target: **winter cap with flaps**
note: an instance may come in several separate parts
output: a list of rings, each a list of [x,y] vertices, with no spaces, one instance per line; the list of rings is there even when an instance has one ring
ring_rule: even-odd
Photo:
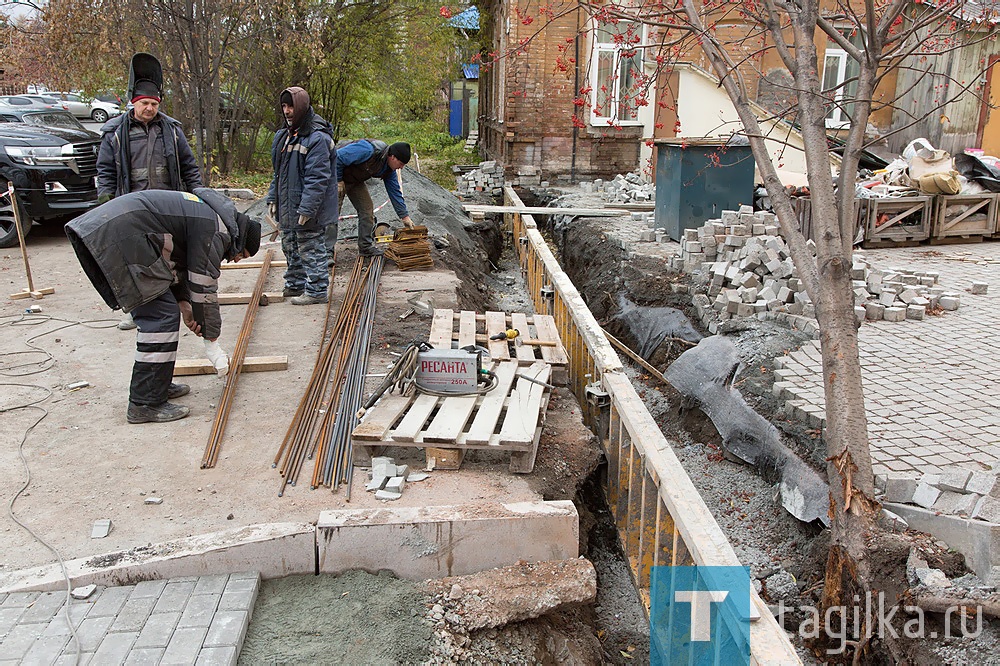
[[[409,144],[404,142],[396,142],[388,147],[388,154],[395,157],[404,164],[406,164],[410,161],[411,155],[411,148]]]
[[[142,99],[152,99],[158,102],[161,101],[161,94],[158,86],[154,81],[146,80],[137,80],[134,85],[133,95],[130,102],[134,103]]]
[[[293,129],[298,128],[307,114],[310,108],[310,99],[308,94],[302,87],[292,86],[282,91],[279,96],[279,103],[292,106],[293,110],[292,118],[287,124]]]

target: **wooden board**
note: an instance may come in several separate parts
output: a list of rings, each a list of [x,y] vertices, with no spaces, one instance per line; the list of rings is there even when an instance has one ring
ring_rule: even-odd
[[[609,208],[594,209],[584,208],[566,208],[522,206],[509,206],[474,204],[466,204],[462,206],[466,212],[485,213],[513,213],[555,215],[567,215],[593,217],[605,217],[626,215],[630,214],[629,210]]]
[[[259,269],[263,267],[263,262],[259,261],[242,261],[237,263],[223,263],[220,268],[223,270],[248,269]],[[284,260],[274,260],[270,262],[270,268],[281,267],[286,267],[288,263]]]
[[[514,359],[493,364],[498,378],[497,388],[483,395],[441,397],[422,394],[412,397],[405,397],[394,394],[385,395],[367,412],[351,434],[354,447],[379,447],[398,446],[432,448],[451,450],[485,449],[527,454],[512,457],[511,471],[531,472],[549,395],[545,387],[517,377],[521,373],[545,382],[551,371],[550,366],[540,360],[527,367],[519,366]]]
[[[472,344],[469,332],[473,330],[475,343],[489,350],[491,361],[516,359],[523,365],[529,365],[538,360],[543,360],[552,366],[551,381],[556,384],[566,384],[568,373],[568,356],[562,344],[554,318],[549,315],[530,315],[523,313],[512,313],[492,312],[480,313],[435,309],[428,338],[431,345],[440,349],[453,349]],[[513,340],[489,340],[493,336],[502,333],[510,328],[516,328],[521,334]]]
[[[288,356],[263,356],[261,357],[249,357],[245,358],[241,367],[241,372],[260,372],[286,370],[288,363]],[[182,359],[175,361],[174,376],[188,376],[210,374],[216,374],[214,366],[206,359]]]
[[[245,304],[249,303],[252,296],[250,293],[220,293],[218,296],[218,305]],[[260,305],[265,305],[272,302],[281,302],[285,300],[282,292],[266,292],[262,295],[267,300]]]

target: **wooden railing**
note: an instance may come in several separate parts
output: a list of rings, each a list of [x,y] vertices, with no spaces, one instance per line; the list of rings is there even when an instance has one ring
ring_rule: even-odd
[[[553,314],[569,358],[569,386],[580,402],[585,423],[599,435],[608,462],[607,483],[604,489],[637,589],[649,610],[651,567],[660,565],[741,566],[736,554],[622,368],[622,364],[584,300],[557,261],[529,214],[505,213],[505,227],[512,232],[527,287],[537,312]],[[753,664],[801,664],[789,639],[761,599],[752,590],[750,642]],[[514,189],[504,187],[505,205],[523,206]]]

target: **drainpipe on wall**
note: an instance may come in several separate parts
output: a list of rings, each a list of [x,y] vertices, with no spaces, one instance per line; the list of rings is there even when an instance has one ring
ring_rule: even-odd
[[[574,90],[570,100],[579,94],[580,85],[579,87],[580,59],[579,55],[580,49],[579,43],[580,37],[580,13],[578,9],[576,16],[577,20],[577,30],[574,42],[574,55],[575,59],[574,76]],[[574,122],[572,130],[571,169],[571,184],[576,182],[575,174],[578,132],[578,128]],[[576,113],[574,104],[573,113]]]

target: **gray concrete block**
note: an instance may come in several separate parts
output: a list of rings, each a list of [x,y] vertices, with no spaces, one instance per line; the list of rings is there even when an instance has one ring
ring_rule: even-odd
[[[245,611],[223,611],[216,614],[204,640],[204,647],[242,646],[249,622],[249,613]]]
[[[39,637],[45,625],[41,624],[18,624],[12,628],[2,642],[0,642],[0,653],[6,658],[12,658],[20,661]]]
[[[916,479],[910,475],[899,473],[886,474],[885,483],[885,501],[906,503],[912,501],[914,496],[917,484]]]
[[[9,633],[10,629],[15,626],[24,609],[16,606],[11,608],[0,608],[0,642]]]
[[[972,516],[975,518],[993,523],[1000,523],[1000,501],[996,498],[988,496],[984,496],[980,500],[974,510]]]
[[[137,632],[141,630],[146,620],[151,613],[157,601],[157,597],[130,597],[116,617],[112,626],[112,630],[124,632],[133,631]]]
[[[6,608],[13,607],[25,608],[35,601],[39,597],[40,593],[38,592],[11,592],[3,602],[2,607]]]
[[[95,618],[89,617],[82,622],[77,628],[77,634],[80,644],[80,650],[83,652],[92,652],[96,651],[104,637],[111,628],[115,618],[111,616],[109,617],[99,617]]]
[[[97,519],[92,525],[91,538],[94,539],[103,538],[108,536],[112,527],[112,521],[109,519]]]
[[[882,319],[885,308],[885,306],[877,302],[870,302],[865,304],[865,314],[867,319],[873,321],[878,321]]]
[[[989,284],[985,282],[979,282],[977,281],[972,283],[970,290],[970,293],[977,295],[983,295],[987,294]]]
[[[133,644],[138,636],[138,632],[118,632],[107,634],[94,655],[91,663],[98,664],[120,664],[125,661]]]
[[[983,495],[990,495],[996,487],[997,475],[993,473],[981,471],[975,471],[971,473],[969,480],[966,483],[965,488],[967,492]]]
[[[388,492],[384,490],[380,490],[375,492],[376,499],[390,501],[397,500],[401,498],[401,493]]]
[[[139,633],[134,645],[137,648],[166,648],[181,616],[181,612],[154,612],[147,620],[144,626]]]
[[[405,486],[405,477],[401,476],[390,478],[386,485],[384,491],[392,493],[402,493]]]
[[[966,516],[971,516],[976,508],[976,504],[979,497],[975,495],[955,492],[951,491],[943,491],[933,505],[934,510],[953,515]]]
[[[222,575],[202,576],[198,578],[193,595],[194,596],[206,594],[217,595],[221,595],[224,590],[229,579],[229,575],[221,574]]]
[[[219,594],[197,595],[191,597],[188,602],[178,623],[178,627],[209,627],[223,595]],[[234,592],[231,594],[246,594],[250,591],[243,590]]]
[[[160,662],[161,666],[188,666],[196,662],[209,628],[201,627],[188,627],[186,628],[178,628],[173,634]]]
[[[956,297],[942,296],[938,299],[938,303],[941,308],[946,311],[953,311],[958,309],[960,305],[960,300]]]
[[[927,309],[921,305],[908,305],[905,310],[906,319],[915,320],[923,320]]]
[[[258,591],[257,589],[247,589],[245,590],[234,590],[225,592],[222,596],[218,605],[218,611],[245,611],[250,612],[254,605]]]
[[[128,657],[125,662],[124,666],[158,666],[165,652],[165,648],[149,648],[137,649],[133,648],[129,653]]]
[[[972,471],[960,468],[949,467],[941,471],[939,483],[935,484],[940,490],[951,491],[961,493],[965,492],[966,485],[972,475]]]
[[[52,636],[69,635],[70,631],[64,606],[49,622],[42,634],[44,636]],[[79,627],[86,617],[91,607],[91,604],[83,603],[74,603],[69,607],[70,615],[74,628]]]
[[[231,574],[223,593],[239,590],[258,589],[260,582],[260,576],[255,572],[245,572],[241,573]]]
[[[93,599],[93,606],[88,614],[88,617],[95,617],[114,616],[118,614],[130,596],[131,592],[134,590],[134,586],[125,586],[121,587],[109,587],[105,588],[99,592],[99,596]]]
[[[163,591],[160,595],[152,612],[158,613],[175,612],[182,612],[188,600],[191,597],[196,585],[195,581],[189,582],[168,582]]]
[[[922,480],[916,487],[912,500],[915,504],[928,509],[932,508],[934,504],[937,500],[941,493],[937,488],[927,483]]]
[[[906,316],[906,308],[890,306],[891,307],[886,307],[883,313],[883,320],[890,322],[901,322],[905,320]]]
[[[66,597],[65,592],[43,592],[30,607],[26,608],[19,622],[25,624],[43,622],[47,623],[65,603]]]
[[[36,664],[52,664],[59,656],[70,640],[70,636],[69,633],[57,636],[43,637],[35,641],[24,656],[22,663],[25,666]]]
[[[155,580],[151,581],[144,581],[137,583],[129,598],[158,597],[167,585],[167,580]]]
[[[203,648],[196,663],[196,666],[236,666],[238,658],[238,648],[231,646],[223,647]]]

